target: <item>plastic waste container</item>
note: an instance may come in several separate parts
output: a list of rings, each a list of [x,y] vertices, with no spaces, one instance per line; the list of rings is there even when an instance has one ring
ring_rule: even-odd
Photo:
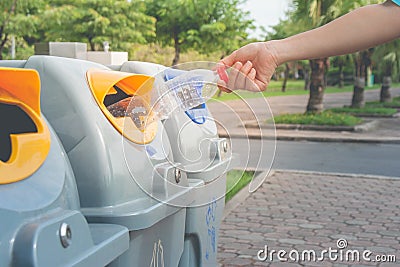
[[[131,118],[114,115],[108,109],[114,102],[136,94],[140,86],[147,93],[151,88],[152,77],[112,71],[103,65],[85,61],[47,56],[34,56],[29,58],[23,67],[36,69],[42,78],[42,107],[43,111],[59,136],[69,158],[76,178],[82,212],[89,222],[116,224],[128,228],[130,238],[128,251],[111,263],[110,266],[177,266],[183,252],[186,211],[185,206],[194,201],[185,172],[177,169],[163,125],[160,121],[155,120],[140,130],[141,119],[152,114],[148,113],[145,96],[134,105],[131,111],[137,115]]]
[[[230,145],[226,139],[218,137],[216,125],[205,103],[184,112],[174,112],[164,123],[171,145],[174,160],[180,163],[183,170],[187,173],[190,185],[196,188],[195,193],[195,200],[187,210],[185,230],[185,248],[179,266],[217,266],[217,255],[218,233],[224,209],[224,198],[226,186],[226,172],[235,164],[230,149]],[[135,61],[124,63],[119,69],[123,71],[130,71],[155,76],[162,76],[164,80],[172,79],[183,72],[172,70],[156,64]]]
[[[85,218],[80,211],[79,200],[75,179],[68,159],[62,146],[53,130],[41,113],[40,100],[40,87],[39,76],[37,71],[2,67],[0,71],[0,224],[0,266],[103,266],[108,264],[128,249],[129,243],[128,229],[120,225],[104,224],[88,224]],[[18,67],[25,65],[22,61],[10,62],[0,61],[0,64]]]

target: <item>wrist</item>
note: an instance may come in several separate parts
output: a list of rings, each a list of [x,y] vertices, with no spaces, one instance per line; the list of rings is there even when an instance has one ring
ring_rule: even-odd
[[[284,42],[286,40],[273,40],[265,42],[265,46],[268,51],[270,52],[277,66],[278,66],[288,61],[289,61],[289,56],[287,52],[291,50],[285,47],[288,45]]]

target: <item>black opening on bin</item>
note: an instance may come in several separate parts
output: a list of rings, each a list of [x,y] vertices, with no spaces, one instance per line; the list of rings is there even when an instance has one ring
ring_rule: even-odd
[[[10,134],[34,133],[38,131],[36,126],[32,119],[19,107],[15,105],[3,103],[0,103],[0,160],[4,162],[8,161],[10,157],[12,152],[11,147],[11,141]]]
[[[118,93],[113,94],[109,94],[105,96],[103,103],[106,107],[107,107],[120,101],[129,97],[131,97],[127,94],[117,86],[115,84],[113,87],[116,91]]]

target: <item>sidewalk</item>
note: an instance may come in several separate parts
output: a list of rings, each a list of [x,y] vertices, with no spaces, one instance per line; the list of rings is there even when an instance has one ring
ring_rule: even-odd
[[[400,118],[373,118],[377,123],[377,127],[364,132],[334,131],[320,131],[288,130],[280,129],[275,131],[272,129],[263,129],[245,128],[242,124],[257,119],[262,122],[266,120],[272,116],[268,111],[268,107],[264,98],[257,98],[253,99],[246,99],[247,104],[240,100],[227,101],[223,103],[209,103],[210,110],[217,122],[225,128],[219,127],[219,136],[239,138],[265,138],[270,139],[275,137],[279,140],[298,140],[333,142],[361,142],[384,143],[400,143]],[[269,105],[274,115],[286,113],[304,113],[308,99],[308,95],[301,95],[299,96],[283,96],[271,97],[267,99]],[[324,108],[339,107],[350,103],[352,93],[344,93],[326,94],[324,97]],[[365,91],[365,97],[366,101],[378,100],[380,89]],[[391,91],[393,97],[400,95],[400,87]]]
[[[227,214],[223,221],[219,235],[219,261],[222,266],[400,266],[400,179],[393,178],[373,177],[297,172],[278,171],[266,179],[265,183],[255,192],[249,195],[247,186],[227,204]],[[284,250],[288,253],[292,250],[302,251],[307,250],[313,250],[319,255],[323,249],[338,249],[337,241],[347,242],[347,246],[342,249],[344,254],[347,250],[371,251],[370,259],[374,259],[377,255],[390,257],[395,254],[398,263],[357,262],[337,261],[328,260],[328,254],[324,254],[326,260],[318,262],[304,261],[297,264],[290,260],[285,263],[279,262],[276,255],[272,263],[269,258],[263,262],[257,260],[257,253],[267,245],[269,250]]]

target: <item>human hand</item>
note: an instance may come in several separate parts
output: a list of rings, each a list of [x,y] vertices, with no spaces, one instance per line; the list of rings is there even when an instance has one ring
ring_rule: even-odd
[[[221,60],[220,64],[222,64],[226,67],[232,67],[231,72],[230,70],[228,83],[221,81],[218,83],[220,90],[227,92],[231,92],[232,90],[243,89],[251,91],[264,91],[267,87],[274,72],[278,65],[277,55],[272,45],[272,42],[260,42],[249,44],[233,52],[232,54]]]

